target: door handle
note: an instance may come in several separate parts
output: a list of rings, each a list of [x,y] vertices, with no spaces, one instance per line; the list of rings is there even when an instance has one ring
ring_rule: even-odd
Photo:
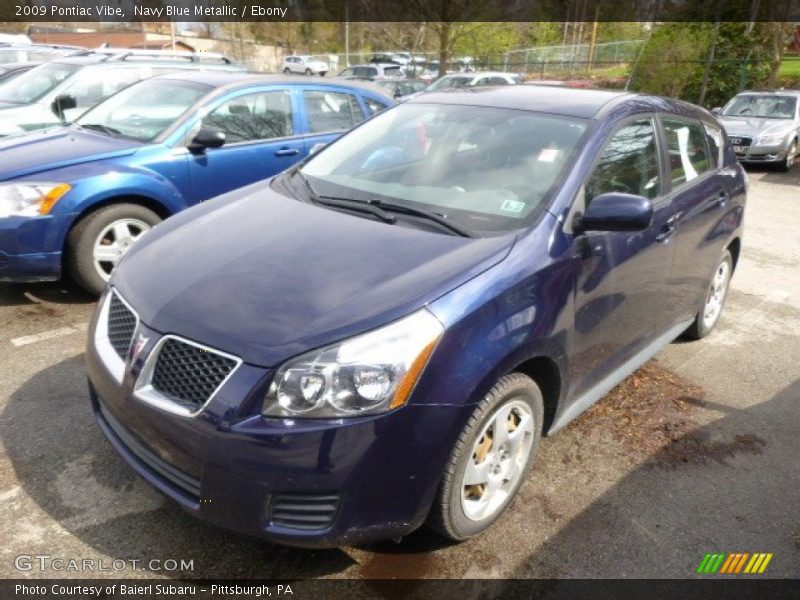
[[[668,220],[665,223],[662,227],[660,232],[656,236],[656,241],[660,243],[666,243],[676,230],[677,217],[673,216]]]
[[[300,150],[297,148],[293,148],[285,147],[280,149],[275,152],[275,156],[281,157],[292,156],[299,154]]]

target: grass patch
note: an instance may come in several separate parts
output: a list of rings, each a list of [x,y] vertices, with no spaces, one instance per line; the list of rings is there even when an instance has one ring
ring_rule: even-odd
[[[784,57],[779,70],[779,77],[785,77],[800,78],[800,56],[796,57]]]

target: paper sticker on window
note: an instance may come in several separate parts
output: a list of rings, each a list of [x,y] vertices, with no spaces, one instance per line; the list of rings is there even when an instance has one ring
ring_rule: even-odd
[[[555,148],[545,148],[540,151],[537,160],[541,162],[554,162],[558,155],[559,150]]]
[[[521,201],[508,199],[503,202],[501,209],[502,211],[517,214],[522,212],[525,207],[525,203]]]

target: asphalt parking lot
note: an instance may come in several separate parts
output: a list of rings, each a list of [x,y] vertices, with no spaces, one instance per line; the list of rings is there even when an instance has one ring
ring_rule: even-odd
[[[86,324],[93,307],[92,300],[66,284],[0,285],[0,521],[4,542],[0,550],[0,577],[343,577],[348,578],[691,577],[705,552],[774,552],[766,576],[800,577],[800,244],[800,168],[789,174],[751,169],[744,247],[725,312],[716,332],[700,342],[677,341],[661,352],[656,359],[562,432],[542,443],[534,471],[508,513],[481,538],[449,546],[424,529],[400,542],[318,551],[283,548],[222,531],[192,519],[133,474],[96,427],[89,409],[83,363]],[[54,558],[103,561],[191,560],[194,569],[156,572],[130,568],[93,572],[16,570],[15,556],[48,555]]]

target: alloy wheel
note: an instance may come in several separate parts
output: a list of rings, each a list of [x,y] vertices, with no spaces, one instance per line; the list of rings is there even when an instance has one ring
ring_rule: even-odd
[[[703,313],[703,325],[709,329],[713,327],[721,314],[727,292],[730,275],[730,261],[724,260],[718,267],[714,275],[709,291]]]
[[[520,400],[511,400],[497,408],[474,441],[462,480],[461,491],[461,503],[464,514],[468,519],[475,521],[487,519],[503,509],[510,494],[515,490],[522,475],[534,440],[534,418],[529,405]]]
[[[115,220],[101,231],[93,246],[93,258],[94,266],[101,278],[108,280],[113,270],[132,245],[145,233],[151,229],[150,225],[141,220],[132,218]]]

